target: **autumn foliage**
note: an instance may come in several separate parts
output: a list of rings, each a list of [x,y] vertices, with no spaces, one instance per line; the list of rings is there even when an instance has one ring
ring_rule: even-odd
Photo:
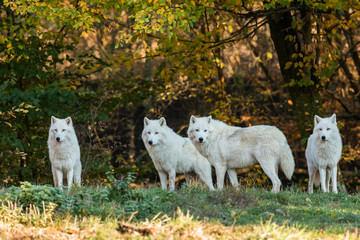
[[[275,125],[284,132],[293,151],[297,169],[293,180],[301,189],[306,186],[307,176],[303,145],[311,132],[314,114],[325,116],[337,113],[345,150],[340,165],[343,182],[350,192],[359,189],[358,160],[360,156],[360,88],[359,26],[360,6],[358,1],[325,0],[321,1],[295,1],[287,0],[265,1],[203,0],[199,1],[143,0],[110,1],[100,0],[35,1],[21,0],[0,0],[0,178],[3,185],[13,185],[25,180],[37,183],[51,183],[51,174],[46,143],[51,114],[61,118],[72,116],[81,146],[85,183],[96,183],[104,180],[106,171],[113,170],[118,174],[137,171],[137,184],[153,184],[157,179],[157,174],[140,138],[144,116],[155,119],[165,115],[170,127],[185,136],[190,115],[211,115],[230,124],[244,127],[259,124]],[[239,171],[241,180],[263,185],[267,180],[260,168]]]

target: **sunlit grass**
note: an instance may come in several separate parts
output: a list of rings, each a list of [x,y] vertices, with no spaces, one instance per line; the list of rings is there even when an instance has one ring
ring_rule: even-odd
[[[184,214],[179,208],[175,215],[171,217],[164,215],[157,215],[154,219],[135,222],[123,221],[119,221],[113,218],[103,220],[98,217],[84,217],[80,219],[69,217],[55,219],[55,222],[48,221],[48,226],[36,227],[30,225],[0,221],[0,237],[3,239],[10,239],[14,238],[21,239],[93,239],[305,239],[356,239],[359,237],[356,230],[350,230],[337,234],[290,225],[285,224],[280,225],[270,220],[264,221],[260,221],[256,224],[252,224],[244,226],[239,225],[231,226],[225,226],[218,222],[209,222],[197,219],[188,212]]]
[[[286,190],[275,194],[260,188],[241,188],[237,190],[230,187],[220,191],[210,191],[200,183],[184,185],[174,192],[163,190],[158,187],[133,189],[129,188],[110,189],[106,187],[87,187],[75,188],[68,192],[55,191],[50,185],[44,187],[25,184],[23,188],[1,189],[0,195],[0,239],[24,238],[39,239],[175,239],[357,239],[359,235],[357,230],[360,226],[359,196],[344,194],[327,194],[320,192],[310,195],[297,189]]]

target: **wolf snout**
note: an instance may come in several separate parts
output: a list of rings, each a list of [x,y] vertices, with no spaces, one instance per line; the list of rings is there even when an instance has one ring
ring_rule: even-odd
[[[56,137],[56,139],[59,143],[60,141],[60,137]]]
[[[154,143],[152,142],[154,141],[150,140],[147,142],[151,145]]]
[[[201,143],[202,143],[204,139],[201,137],[199,139],[200,144]]]
[[[326,140],[326,136],[321,136],[321,138],[324,142]]]

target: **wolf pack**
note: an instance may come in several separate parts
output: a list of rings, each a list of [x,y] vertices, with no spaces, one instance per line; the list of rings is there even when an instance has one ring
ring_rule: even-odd
[[[295,161],[290,147],[284,134],[275,126],[262,125],[246,127],[231,126],[219,120],[213,119],[212,116],[196,117],[191,115],[186,137],[182,137],[169,127],[164,117],[153,120],[144,117],[144,126],[141,137],[158,173],[162,189],[175,190],[176,174],[185,174],[189,172],[195,172],[206,186],[211,190],[215,190],[212,177],[212,168],[215,168],[216,182],[216,189],[221,190],[224,186],[224,181],[226,173],[231,184],[234,188],[239,188],[237,169],[246,168],[259,164],[272,183],[272,192],[279,192],[282,184],[278,174],[279,167],[290,181],[295,169]],[[330,117],[322,118],[316,115],[314,117],[314,129],[308,140],[305,152],[309,175],[308,192],[313,193],[314,186],[321,186],[322,192],[330,192],[330,179],[332,193],[337,193],[337,167],[342,151],[342,142],[336,119],[336,113]],[[52,116],[50,125],[48,141],[49,155],[55,187],[60,187],[65,184],[71,187],[72,183],[81,185],[81,172],[80,149],[71,117],[60,119]]]

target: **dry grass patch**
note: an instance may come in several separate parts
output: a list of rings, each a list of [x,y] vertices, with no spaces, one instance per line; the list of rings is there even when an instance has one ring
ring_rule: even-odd
[[[161,240],[176,239],[182,240],[223,239],[237,239],[241,240],[262,239],[312,240],[313,239],[336,239],[353,240],[358,239],[359,235],[356,229],[347,232],[343,234],[330,234],[298,227],[297,226],[279,225],[270,220],[264,223],[262,222],[256,225],[246,226],[225,226],[220,223],[212,223],[195,219],[188,213],[183,213],[179,208],[174,217],[156,215],[154,219],[141,222],[132,223],[128,221],[118,221],[114,219],[102,220],[97,217],[77,219],[68,216],[62,219],[59,219],[45,227],[39,227],[24,225],[24,224],[0,221],[0,239],[56,239],[60,240],[67,239],[157,239]]]

